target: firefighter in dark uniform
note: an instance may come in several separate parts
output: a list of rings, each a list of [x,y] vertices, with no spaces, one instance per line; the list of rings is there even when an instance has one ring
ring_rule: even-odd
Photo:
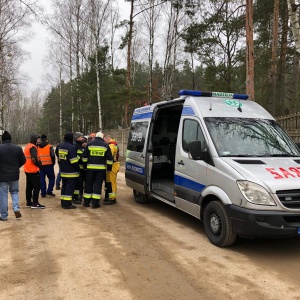
[[[76,148],[73,144],[73,133],[66,133],[64,136],[64,142],[60,144],[58,150],[59,160],[59,164],[62,182],[61,195],[61,206],[65,209],[73,209],[77,207],[72,204],[72,197],[79,177],[80,171],[77,154],[76,152]]]
[[[85,148],[83,153],[82,160],[84,164],[84,168],[86,169],[86,177],[84,195],[84,206],[87,207],[89,206],[90,202],[92,202],[92,208],[96,208],[100,207],[101,193],[102,189],[102,185],[105,180],[106,174],[106,170],[111,171],[113,162],[112,154],[110,148],[104,141],[102,132],[97,132],[95,139],[89,142]]]
[[[83,145],[82,145],[85,139],[84,135],[80,132],[75,132],[74,137],[74,145],[76,148],[79,166],[80,168],[80,174],[74,191],[73,198],[73,200],[72,198],[74,204],[81,204],[83,195],[83,186],[85,174],[85,170],[84,169],[82,160],[82,156],[84,149]]]

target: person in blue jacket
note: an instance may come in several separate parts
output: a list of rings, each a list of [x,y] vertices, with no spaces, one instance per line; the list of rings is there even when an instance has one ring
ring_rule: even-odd
[[[0,221],[7,221],[8,213],[8,192],[10,192],[12,201],[12,207],[16,218],[20,218],[22,216],[20,211],[19,200],[19,181],[20,167],[24,165],[26,161],[25,156],[21,147],[11,143],[11,135],[5,130],[2,136],[2,143],[0,146],[0,204]]]

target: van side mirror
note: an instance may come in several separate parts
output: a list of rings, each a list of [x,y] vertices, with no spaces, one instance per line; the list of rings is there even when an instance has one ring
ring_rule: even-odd
[[[201,141],[195,140],[197,141],[192,141],[190,144],[190,149],[189,151],[194,161],[195,160],[203,160],[205,156],[205,153],[201,151]]]

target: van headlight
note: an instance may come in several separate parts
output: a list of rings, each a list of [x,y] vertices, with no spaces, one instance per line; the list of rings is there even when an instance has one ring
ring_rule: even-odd
[[[246,199],[251,203],[259,205],[276,206],[276,204],[274,200],[269,193],[265,188],[259,185],[252,182],[246,181],[237,181],[237,184],[241,192]]]

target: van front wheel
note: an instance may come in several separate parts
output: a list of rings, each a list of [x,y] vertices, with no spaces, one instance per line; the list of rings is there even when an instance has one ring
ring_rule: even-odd
[[[206,207],[204,213],[204,225],[205,231],[211,243],[217,246],[221,247],[230,246],[235,242],[236,238],[236,233],[235,233],[230,219],[225,209],[223,204],[219,201],[211,201]]]
[[[144,204],[148,202],[149,202],[148,196],[139,192],[135,190],[133,190],[133,193],[135,201],[140,204]]]

